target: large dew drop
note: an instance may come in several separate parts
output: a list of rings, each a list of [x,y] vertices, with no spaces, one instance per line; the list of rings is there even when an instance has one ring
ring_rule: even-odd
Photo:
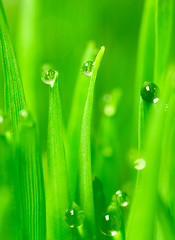
[[[93,61],[89,61],[85,62],[82,66],[81,71],[85,76],[91,76],[93,71],[94,63]]]
[[[142,88],[141,89],[141,95],[142,99],[148,103],[155,103],[159,101],[159,97],[160,93],[159,87],[155,84],[151,82],[145,82]]]
[[[120,190],[119,190],[116,192],[117,200],[119,203],[121,207],[125,207],[128,206],[129,202],[129,198],[127,194],[127,193],[124,192]]]
[[[85,216],[84,217],[84,213],[83,211],[77,204],[73,202],[72,206],[66,211],[65,218],[67,224],[72,228],[76,228],[83,224]]]
[[[50,70],[45,70],[41,75],[41,80],[46,84],[50,85],[52,88],[54,85],[54,83],[58,75],[58,72],[52,69],[48,69]]]
[[[106,213],[101,216],[100,225],[100,230],[102,233],[103,234],[107,236],[114,236],[121,230],[122,222],[121,215],[117,212],[115,208],[109,209]]]

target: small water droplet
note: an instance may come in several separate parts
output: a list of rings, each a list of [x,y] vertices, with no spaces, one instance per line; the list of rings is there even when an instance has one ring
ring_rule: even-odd
[[[82,66],[81,71],[85,76],[91,76],[93,71],[94,63],[93,61],[89,61],[85,62]]]
[[[67,224],[72,228],[76,228],[83,224],[85,216],[84,217],[84,212],[77,204],[73,202],[72,206],[66,211],[65,218]]]
[[[134,168],[138,170],[140,170],[144,169],[146,165],[146,161],[144,159],[140,158],[136,160],[135,160],[134,164]]]
[[[129,198],[127,194],[127,193],[124,192],[120,190],[119,189],[116,193],[117,199],[121,207],[125,207],[128,206],[129,202]]]
[[[160,91],[158,86],[152,82],[145,82],[142,88],[141,89],[141,96],[143,100],[149,103],[155,103],[159,101],[159,99]]]
[[[110,208],[106,213],[101,216],[100,225],[100,229],[102,233],[103,234],[107,236],[114,236],[121,230],[122,222],[121,216],[119,212],[114,208]]]
[[[52,88],[54,85],[54,83],[58,75],[58,72],[52,69],[48,69],[50,70],[45,70],[41,75],[41,80],[46,84],[50,85]]]
[[[5,137],[10,140],[11,138],[11,126],[10,119],[7,115],[0,111],[0,135],[1,137]]]

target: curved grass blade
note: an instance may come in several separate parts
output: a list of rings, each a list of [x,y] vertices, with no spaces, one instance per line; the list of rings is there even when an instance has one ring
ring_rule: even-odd
[[[71,205],[70,201],[68,181],[67,174],[67,170],[63,137],[63,125],[62,118],[61,105],[58,86],[58,77],[56,77],[53,87],[50,87],[49,94],[49,108],[48,131],[48,165],[47,188],[47,221],[48,239],[63,239],[67,240],[72,238],[70,227],[67,226],[65,220],[65,215],[66,211]]]
[[[5,98],[5,108],[6,112],[10,115],[12,122],[12,129],[15,133],[18,125],[18,114],[20,110],[24,108],[25,104],[25,100],[23,88],[22,84],[18,65],[13,46],[10,37],[6,19],[2,4],[2,1],[0,1],[0,37],[1,47],[2,57],[4,76],[4,88]]]
[[[155,46],[155,1],[150,0],[146,0],[145,2],[142,20],[140,34],[139,39],[139,43],[137,61],[136,79],[135,86],[135,97],[134,118],[135,126],[133,129],[133,134],[135,133],[138,126],[138,112],[143,108],[140,104],[140,91],[141,87],[145,81],[149,82],[153,82],[154,68]],[[137,136],[133,136],[134,138]],[[140,121],[139,124],[141,124]]]
[[[91,154],[90,139],[91,119],[93,103],[93,98],[94,92],[95,82],[97,75],[98,70],[104,53],[105,49],[106,48],[102,47],[99,52],[95,60],[92,75],[90,79],[89,87],[88,92],[86,103],[84,111],[82,124],[81,131],[80,147],[79,164],[79,170],[78,174],[79,185],[80,205],[83,209],[85,213],[89,227],[90,231],[90,235],[91,233],[94,238],[95,230],[94,208],[93,199],[92,181],[91,164]]]
[[[22,117],[21,118],[18,147],[19,166],[20,182],[21,192],[23,219],[23,230],[24,230],[23,234],[25,239],[30,240],[41,240],[46,239],[46,213],[45,196],[43,176],[41,157],[39,151],[36,133],[36,129],[33,120],[29,114],[23,109],[20,113]]]
[[[84,75],[80,72],[77,81],[74,94],[71,112],[70,114],[68,126],[68,138],[69,142],[68,155],[68,161],[69,179],[71,195],[72,196],[74,202],[75,195],[75,191],[77,180],[77,169],[79,152],[80,140],[81,129],[80,127],[82,124],[83,114],[86,102],[89,84],[89,77]],[[89,61],[89,60],[94,61],[95,57],[95,50],[96,50],[94,42],[90,42],[87,47],[85,51],[85,53],[82,59],[81,65],[81,67],[84,62]]]
[[[155,59],[155,63],[154,82],[157,83],[161,81],[163,76],[163,73],[165,73],[168,57],[171,39],[172,28],[173,18],[173,9],[174,1],[172,0],[156,0],[156,36],[156,46]]]
[[[146,142],[143,153],[143,157],[146,162],[146,166],[141,175],[139,183],[136,188],[134,196],[128,223],[127,232],[127,239],[130,240],[134,239],[137,240],[141,239],[144,240],[149,239],[153,239],[155,219],[156,213],[156,208],[158,192],[158,182],[160,162],[162,137],[164,125],[165,115],[165,111],[162,110],[167,100],[170,93],[170,79],[167,79],[164,86],[162,94],[162,100],[158,104],[154,104],[150,115],[149,125],[147,128],[147,133],[145,139]]]

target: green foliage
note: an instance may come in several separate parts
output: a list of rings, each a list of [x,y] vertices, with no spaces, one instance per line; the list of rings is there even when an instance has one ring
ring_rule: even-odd
[[[4,84],[5,92],[4,90],[5,98],[5,108],[7,113],[11,116],[13,131],[15,132],[19,122],[18,117],[19,111],[24,108],[25,104],[25,99],[19,70],[18,65],[13,47],[10,37],[8,29],[7,23],[2,5],[2,3],[0,0],[0,19],[1,23],[0,28],[0,34],[1,48],[3,65],[4,77]]]
[[[63,1],[49,0],[25,1],[13,0],[4,2],[10,28],[9,32],[2,2],[0,1],[0,44],[1,52],[0,91],[0,159],[0,239],[15,240],[53,240],[57,239],[76,240],[126,240],[175,240],[175,175],[174,147],[175,141],[175,70],[174,31],[174,0],[112,1],[91,0],[87,2],[69,0]],[[99,53],[92,39],[99,44],[104,44],[106,48],[105,58],[102,62],[105,48],[101,47]],[[12,42],[17,46],[17,57]],[[88,42],[83,58],[82,53],[87,42]],[[18,56],[22,79],[19,70],[17,58]],[[59,69],[59,73],[52,69]],[[23,83],[26,94],[24,96]]]
[[[105,49],[106,48],[102,47],[99,52],[95,60],[91,78],[90,79],[87,97],[83,117],[81,129],[80,151],[79,162],[79,166],[78,164],[79,169],[78,178],[79,184],[80,204],[84,210],[86,215],[92,236],[94,236],[95,232],[95,227],[94,208],[93,197],[92,182],[91,161],[90,135],[91,131],[90,132],[92,110],[93,102],[94,88],[98,70],[104,53]]]

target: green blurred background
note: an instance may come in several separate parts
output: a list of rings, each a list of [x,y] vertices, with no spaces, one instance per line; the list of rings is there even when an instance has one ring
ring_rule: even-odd
[[[76,80],[81,68],[81,60],[86,47],[89,41],[94,41],[99,49],[103,44],[106,48],[105,55],[100,68],[96,85],[94,106],[93,113],[93,152],[97,148],[95,139],[98,134],[98,128],[102,113],[100,106],[100,102],[103,95],[115,88],[120,88],[122,91],[122,97],[114,121],[118,134],[118,141],[121,154],[119,159],[122,163],[121,177],[117,184],[124,183],[129,179],[130,167],[128,159],[128,155],[131,144],[133,129],[132,117],[134,104],[134,86],[136,67],[137,50],[140,25],[144,0],[91,0],[85,1],[81,0],[67,0],[63,1],[51,0],[3,0],[11,35],[15,47],[20,66],[26,97],[29,108],[33,113],[38,124],[40,142],[44,154],[46,150],[48,99],[48,88],[40,79],[43,64],[49,64],[59,71],[59,76],[63,115],[65,127],[67,126]],[[106,184],[106,188],[114,180],[117,173],[113,172],[114,177]],[[117,187],[115,183],[111,190],[109,197]]]

